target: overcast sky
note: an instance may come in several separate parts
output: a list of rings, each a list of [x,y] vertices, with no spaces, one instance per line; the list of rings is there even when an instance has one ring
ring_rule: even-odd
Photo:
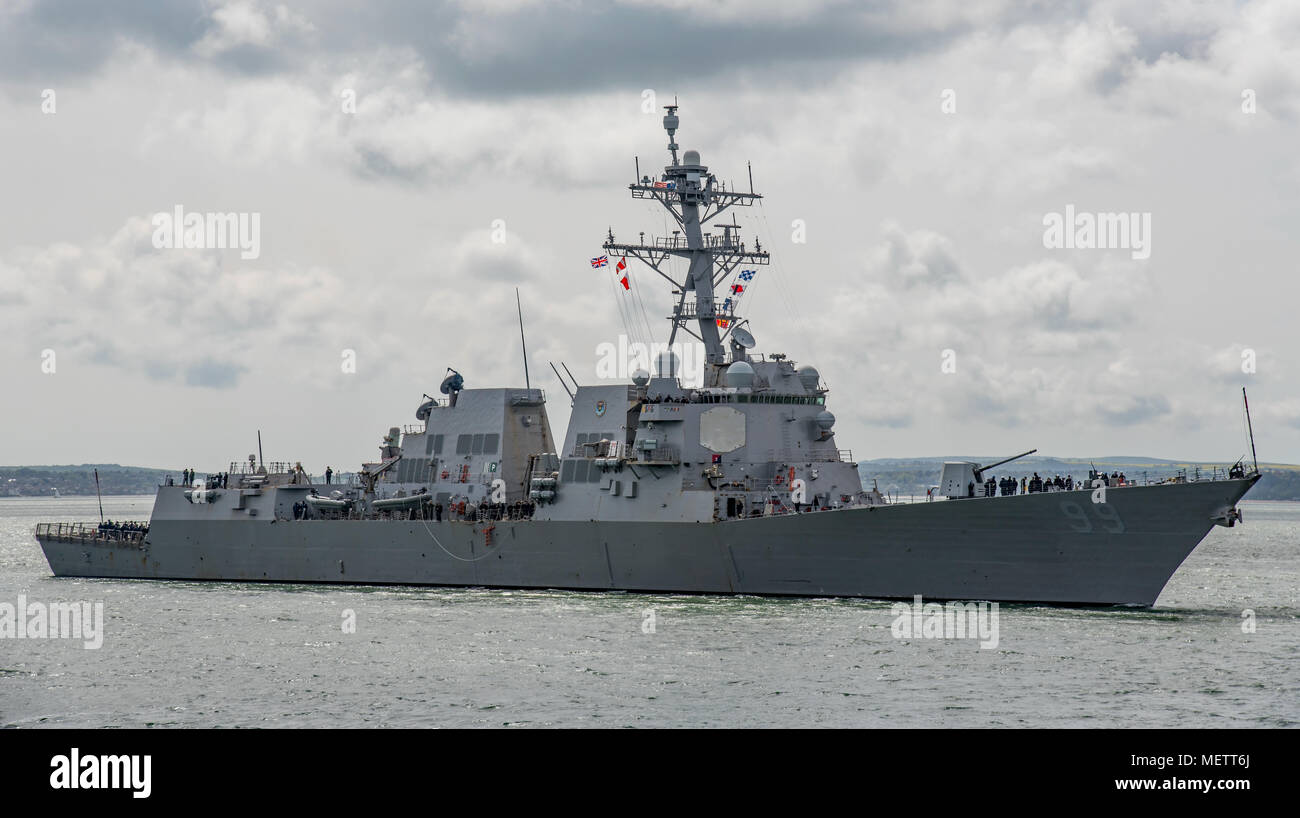
[[[1249,387],[1261,461],[1300,462],[1300,262],[1300,4],[1284,0],[1253,2],[760,2],[468,0],[448,3],[0,1],[0,464],[106,462],[215,471],[253,451],[261,428],[268,460],[300,460],[312,472],[371,460],[387,427],[406,424],[451,365],[473,386],[523,385],[513,288],[522,294],[533,381],[547,390],[553,431],[562,437],[569,403],[545,361],[564,361],[583,382],[595,382],[597,346],[626,332],[612,273],[589,267],[608,228],[623,240],[666,231],[662,212],[627,195],[636,156],[644,173],[667,161],[660,111],[642,112],[646,91],[681,104],[679,140],[721,177],[747,186],[746,162],[765,203],[736,217],[774,255],[742,303],[760,350],[817,366],[828,384],[839,444],[859,457],[1010,454],[1033,447],[1056,456],[1129,455],[1228,461],[1248,452],[1239,391]],[[186,211],[260,214],[260,251],[154,248],[152,216],[180,206]],[[1150,214],[1149,251],[1045,248],[1044,217],[1070,205],[1078,212]],[[667,340],[669,294],[648,270],[632,269],[657,340]],[[343,350],[356,351],[356,373],[342,371]],[[505,221],[505,243],[492,241],[496,219]]]

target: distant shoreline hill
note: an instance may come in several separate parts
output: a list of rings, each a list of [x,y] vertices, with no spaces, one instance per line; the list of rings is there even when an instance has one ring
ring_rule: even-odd
[[[168,475],[179,482],[180,471],[105,464],[42,466],[0,466],[0,497],[74,496],[95,494],[94,470],[98,468],[101,492],[106,495],[152,495]],[[1112,457],[1083,459],[1030,456],[993,470],[994,476],[1031,477],[1035,472],[1044,477],[1072,475],[1076,480],[1085,478],[1091,464],[1107,472],[1119,471],[1136,480],[1160,480],[1184,473],[1194,477],[1198,468],[1205,474],[1215,467],[1225,471],[1232,463],[1197,463],[1142,457]],[[868,489],[875,483],[883,493],[899,496],[923,496],[929,486],[936,485],[944,460],[967,460],[979,463],[993,463],[1002,458],[997,456],[951,456],[919,458],[884,458],[859,462],[859,470]],[[1262,479],[1247,497],[1251,500],[1300,500],[1300,465],[1278,464],[1261,464]]]
[[[1147,457],[1115,456],[1092,458],[1060,458],[1032,455],[991,470],[993,477],[1031,478],[1035,472],[1044,478],[1073,476],[1076,481],[1086,479],[1090,466],[1109,473],[1122,472],[1128,479],[1157,481],[1183,474],[1193,479],[1198,471],[1207,478],[1214,467],[1224,473],[1233,463],[1179,461]],[[883,458],[859,462],[859,471],[866,487],[870,488],[874,481],[882,493],[898,496],[924,496],[928,487],[936,485],[944,461],[970,461],[983,464],[992,464],[1007,457],[1003,456],[958,456],[915,458]],[[1283,500],[1300,501],[1300,465],[1260,463],[1262,479],[1247,496],[1246,500]]]
[[[63,496],[96,495],[94,471],[98,469],[101,494],[107,495],[153,494],[169,475],[180,483],[180,471],[123,466],[116,464],[82,464],[77,465],[27,466],[0,466],[0,497],[24,496],[29,497],[59,495]]]

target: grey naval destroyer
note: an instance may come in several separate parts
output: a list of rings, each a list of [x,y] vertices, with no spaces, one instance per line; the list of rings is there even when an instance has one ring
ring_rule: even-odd
[[[663,117],[671,160],[657,179],[640,175],[628,186],[632,196],[662,204],[679,228],[669,237],[619,244],[609,232],[604,251],[643,263],[674,286],[670,346],[684,332],[704,346],[703,385],[684,386],[676,356],[661,355],[653,376],[639,369],[627,382],[564,386],[573,404],[563,444],[552,437],[543,391],[535,388],[472,388],[451,368],[438,397],[419,404],[415,426],[389,428],[377,459],[341,483],[317,480],[301,469],[250,457],[222,474],[159,488],[150,520],[126,528],[43,522],[34,532],[55,575],[76,577],[508,587],[734,594],[956,599],[1094,605],[1153,605],[1173,573],[1216,524],[1230,526],[1240,519],[1237,503],[1259,477],[1258,467],[1239,466],[1215,478],[1108,487],[1099,503],[1096,488],[973,497],[993,467],[971,462],[944,463],[935,502],[901,503],[865,488],[856,463],[838,444],[819,371],[778,354],[758,354],[748,325],[716,291],[738,268],[769,264],[769,255],[757,241],[748,246],[736,224],[709,223],[728,210],[755,205],[761,195],[727,188],[691,149],[679,154],[677,105]],[[686,259],[684,279],[672,278],[665,263]]]

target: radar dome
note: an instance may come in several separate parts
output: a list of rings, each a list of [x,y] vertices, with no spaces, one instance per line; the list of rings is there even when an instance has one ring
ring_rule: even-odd
[[[823,411],[816,416],[815,421],[819,428],[824,432],[829,432],[836,420],[834,415],[828,411]]]
[[[820,376],[818,370],[812,366],[805,366],[798,369],[796,373],[800,381],[806,390],[811,391],[817,390],[819,384]]]
[[[683,164],[688,165],[701,165],[701,159],[699,151],[695,150],[686,150],[683,155]]]
[[[729,366],[725,374],[725,379],[727,386],[735,388],[752,388],[755,376],[755,371],[749,363],[744,361],[736,361]]]
[[[642,369],[637,369],[632,374],[632,379],[635,385],[640,386],[644,386],[648,383],[650,376],[646,370]]]

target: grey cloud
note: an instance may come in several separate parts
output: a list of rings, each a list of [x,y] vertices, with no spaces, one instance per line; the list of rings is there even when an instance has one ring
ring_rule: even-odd
[[[240,45],[209,57],[215,65],[234,72],[259,73],[275,71],[318,55],[334,56],[383,48],[409,48],[426,62],[434,83],[448,92],[486,97],[568,93],[625,86],[662,88],[736,70],[809,63],[817,72],[789,79],[825,83],[827,66],[839,61],[890,60],[938,50],[970,28],[960,19],[934,22],[909,19],[907,4],[868,13],[849,3],[783,19],[708,17],[682,9],[583,2],[530,6],[508,11],[483,11],[455,3],[393,3],[358,6],[354,3],[320,2],[294,8],[318,29],[316,37],[268,46]],[[74,76],[95,70],[122,41],[141,43],[169,57],[202,59],[193,47],[217,27],[208,2],[94,2],[90,0],[49,0],[0,18],[0,64],[9,74]],[[263,4],[262,12],[273,13],[274,4]]]
[[[201,386],[222,389],[232,387],[236,385],[240,376],[247,370],[243,366],[226,362],[217,361],[209,358],[200,361],[187,367],[185,374],[186,384],[192,386]]]
[[[1149,422],[1171,414],[1170,402],[1162,395],[1141,395],[1124,399],[1117,405],[1104,403],[1099,405],[1097,411],[1106,421],[1118,425],[1130,425]]]
[[[141,368],[144,374],[153,381],[169,381],[176,377],[177,370],[176,365],[168,361],[154,360],[150,360],[143,363]]]
[[[179,56],[202,36],[212,25],[204,9],[208,4],[199,0],[178,0],[162,3],[145,0],[121,0],[107,3],[94,0],[42,0],[15,10],[0,10],[0,72],[9,77],[32,77],[51,81],[94,71],[125,41],[141,43],[165,55]]]

